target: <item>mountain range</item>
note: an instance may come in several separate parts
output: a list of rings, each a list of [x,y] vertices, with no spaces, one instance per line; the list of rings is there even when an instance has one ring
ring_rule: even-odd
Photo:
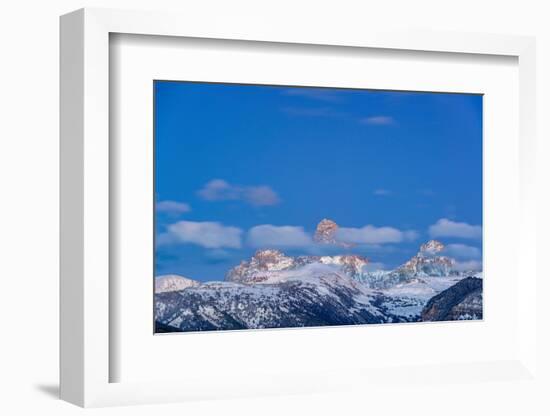
[[[172,275],[157,277],[155,283],[155,319],[157,332],[199,331],[365,324],[470,319],[482,319],[482,282],[480,270],[462,271],[455,269],[456,260],[443,254],[446,248],[440,241],[432,240],[420,246],[418,253],[394,270],[370,270],[368,258],[354,254],[319,256],[289,256],[276,249],[258,250],[252,257],[228,271],[223,282],[210,282],[202,283],[182,276]],[[314,240],[319,244],[335,244],[342,248],[350,248],[335,239],[338,226],[332,220],[324,219],[319,224]]]

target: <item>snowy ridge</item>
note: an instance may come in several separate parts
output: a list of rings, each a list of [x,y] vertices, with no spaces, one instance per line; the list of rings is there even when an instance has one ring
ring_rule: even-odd
[[[189,287],[195,287],[201,284],[199,282],[188,278],[177,275],[165,275],[159,276],[155,279],[155,293],[161,293],[175,291],[180,291],[185,289]]]

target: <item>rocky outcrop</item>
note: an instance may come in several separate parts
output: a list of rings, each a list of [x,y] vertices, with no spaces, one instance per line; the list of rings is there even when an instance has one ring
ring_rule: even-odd
[[[421,314],[422,321],[445,321],[469,319],[483,319],[482,279],[471,277],[467,277],[454,285],[438,294],[428,301]]]
[[[430,240],[420,246],[419,254],[422,255],[435,255],[438,253],[442,252],[445,248],[444,244],[436,240]]]
[[[333,221],[329,219],[322,219],[317,226],[316,231],[314,235],[314,241],[317,243],[332,244],[336,243],[336,234],[339,228],[337,224]]]
[[[324,218],[326,219],[321,220],[317,226],[313,239],[315,243],[322,244],[329,244],[338,246],[348,248],[354,247],[354,244],[349,243],[340,241],[336,238],[339,227],[337,223],[332,220]]]

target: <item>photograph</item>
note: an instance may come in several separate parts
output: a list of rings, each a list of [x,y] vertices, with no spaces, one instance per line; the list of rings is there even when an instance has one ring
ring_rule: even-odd
[[[483,320],[483,94],[476,94],[275,85],[266,85],[154,80],[154,269],[151,277],[154,288],[154,333],[167,333],[450,321]]]

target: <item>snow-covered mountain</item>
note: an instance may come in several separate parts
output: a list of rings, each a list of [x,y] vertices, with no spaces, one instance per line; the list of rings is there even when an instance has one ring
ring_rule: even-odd
[[[252,284],[229,282],[212,282],[178,292],[158,293],[155,299],[155,315],[161,332],[171,328],[175,331],[199,331],[223,329],[246,329],[365,324],[373,323],[404,322],[418,318],[397,315],[391,312],[392,302],[382,293],[373,291],[346,275],[337,273],[332,265],[309,264],[296,269],[278,274],[276,280]]]
[[[249,259],[228,271],[223,282],[202,283],[179,276],[164,276],[156,280],[155,313],[158,332],[269,328],[399,322],[429,320],[480,319],[481,295],[480,278],[468,278],[477,274],[455,271],[455,260],[444,255],[445,247],[440,241],[432,240],[420,246],[418,253],[395,270],[370,270],[369,259],[355,254],[323,256],[289,256],[276,249],[259,250]],[[317,243],[333,243],[337,225],[329,220],[322,220],[316,236]]]
[[[200,331],[345,325],[426,321],[433,320],[482,319],[482,293],[478,286],[462,284],[471,279],[481,282],[479,278],[431,278],[433,281],[400,284],[387,291],[370,289],[349,277],[331,271],[329,266],[324,270],[314,265],[308,265],[296,270],[297,274],[277,282],[257,284],[248,284],[229,282],[209,282],[180,291],[157,293],[155,297],[156,332]]]
[[[242,283],[269,283],[279,279],[280,276],[288,276],[288,273],[281,273],[297,269],[306,265],[318,263],[324,265],[330,265],[337,266],[335,271],[339,271],[353,278],[358,278],[363,272],[363,267],[370,263],[365,257],[354,255],[318,256],[304,256],[290,257],[278,250],[258,250],[250,260],[242,262],[227,273],[225,277],[226,281]]]
[[[404,264],[395,270],[394,272],[402,275],[407,278],[422,277],[434,277],[447,276],[454,273],[453,268],[455,261],[454,259],[438,254],[445,250],[445,246],[440,242],[435,240],[431,240],[421,246],[419,252]]]
[[[189,287],[195,287],[201,284],[200,282],[184,277],[177,275],[164,275],[156,277],[155,282],[155,293],[162,293],[167,292],[180,291],[185,289]]]
[[[387,271],[379,271],[367,272],[360,276],[361,280],[370,287],[382,289],[387,289],[400,283],[413,282],[422,279],[432,277],[462,277],[471,276],[480,272],[480,270],[460,271],[455,268],[456,260],[450,257],[442,255],[446,248],[444,244],[436,240],[431,240],[420,246],[418,253],[396,269]]]
[[[420,246],[418,253],[400,266],[393,270],[368,270],[369,260],[362,256],[355,254],[350,254],[326,256],[301,256],[291,257],[278,250],[270,249],[257,251],[251,259],[242,261],[239,265],[228,271],[225,277],[225,281],[244,283],[259,283],[269,281],[277,277],[278,272],[293,270],[302,266],[315,263],[337,265],[340,271],[372,288],[384,289],[400,283],[423,277],[436,277],[470,275],[477,272],[477,270],[461,273],[454,268],[456,261],[452,258],[442,255],[445,250],[444,244],[436,240],[430,240]],[[323,219],[318,225],[314,240],[319,243],[336,243],[335,236],[338,226],[333,220]]]

